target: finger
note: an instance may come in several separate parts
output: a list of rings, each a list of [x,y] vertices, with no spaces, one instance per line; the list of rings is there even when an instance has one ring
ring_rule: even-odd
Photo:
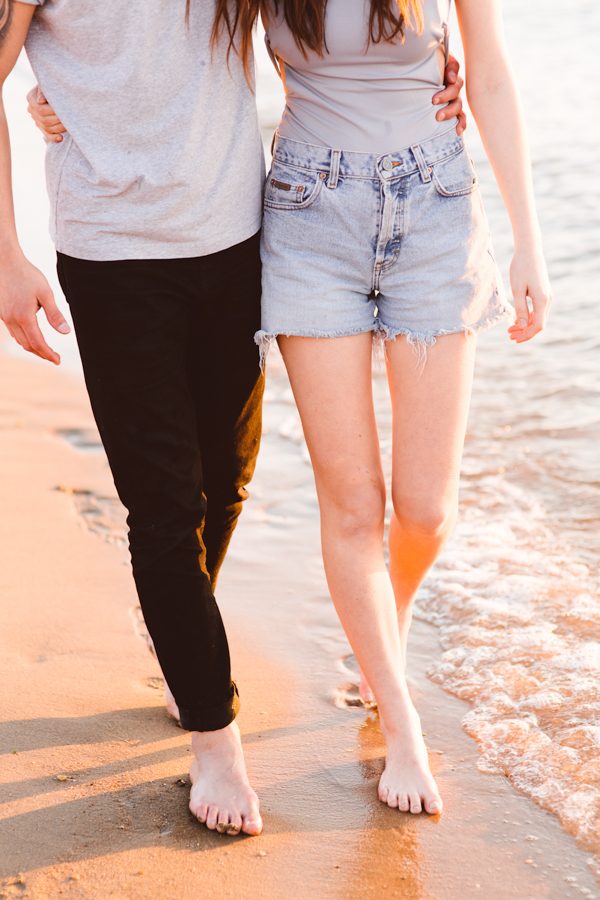
[[[458,74],[461,66],[459,61],[456,57],[449,53],[445,71],[446,73],[451,72]]]
[[[532,313],[530,311],[526,320],[524,318],[520,318],[509,327],[508,331],[512,334],[517,334],[523,332],[531,327],[533,323],[532,317]]]
[[[511,339],[515,343],[520,344],[528,341],[535,337],[539,333],[543,330],[541,326],[532,326],[521,332],[513,332],[511,335]]]
[[[464,86],[463,78],[458,77],[455,82],[449,84],[440,91],[436,93],[432,99],[435,105],[439,105],[454,101],[459,97]]]
[[[44,311],[46,318],[49,323],[55,330],[64,335],[69,334],[71,329],[58,307],[55,300],[54,294],[48,285],[44,289],[38,291],[37,298],[40,305]]]
[[[529,323],[529,308],[525,289],[518,288],[513,290],[513,295],[515,310],[515,315],[514,326],[517,326],[522,329],[526,328]]]
[[[36,93],[36,100],[38,104],[47,104],[47,99],[38,84],[35,89]]]
[[[46,140],[54,140],[58,137],[61,141],[62,139],[61,132],[54,133],[51,129],[46,129],[46,123],[42,120],[33,115],[32,117],[36,126]],[[64,131],[67,129],[63,129],[63,133]]]
[[[30,351],[36,355],[51,362],[56,365],[60,365],[60,357],[46,342],[40,329],[36,316],[31,317],[18,323],[22,330],[28,342]]]
[[[448,104],[443,110],[436,113],[436,120],[441,121],[447,119],[451,119],[459,116],[462,111],[462,100],[459,98]]]
[[[56,115],[44,117],[40,116],[39,121],[43,123],[44,127],[49,129],[54,126],[62,124],[60,120]],[[30,114],[36,119],[36,114],[30,110]]]
[[[15,323],[6,323],[10,334],[21,347],[26,351],[31,352],[31,348],[29,344],[22,329]]]
[[[53,107],[46,102],[44,105],[38,105],[32,104],[33,108],[41,118],[45,119],[51,118],[53,117],[58,118],[55,111]]]
[[[464,133],[467,127],[467,119],[466,115],[463,110],[458,117],[457,133],[459,136]]]
[[[28,111],[35,119],[39,118],[45,120],[55,118],[58,120],[54,108],[47,104],[42,105],[37,103],[36,99],[29,96],[28,94]]]
[[[544,294],[532,297],[532,309],[529,314],[528,326],[524,329],[514,327],[509,330],[512,339],[519,343],[526,341],[531,339],[541,332],[545,327],[548,310],[550,302],[550,298]]]
[[[58,123],[50,126],[46,126],[45,130],[47,134],[53,135],[65,133],[66,129],[65,128],[60,121]]]
[[[454,83],[458,80],[458,76],[459,66],[456,59],[452,58],[447,64],[444,71],[444,84],[447,86]]]

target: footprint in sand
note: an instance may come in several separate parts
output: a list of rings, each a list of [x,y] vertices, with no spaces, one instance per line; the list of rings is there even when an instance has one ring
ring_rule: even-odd
[[[360,684],[360,679],[358,665],[354,656],[351,652],[338,659],[338,668],[349,680],[335,688],[333,694],[334,705],[339,708],[361,708],[369,710],[373,710],[377,709],[377,704],[375,700],[367,700],[362,697],[359,690]]]

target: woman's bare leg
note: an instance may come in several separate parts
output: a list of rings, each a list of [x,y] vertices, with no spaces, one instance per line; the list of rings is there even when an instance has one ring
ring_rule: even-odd
[[[413,599],[427,572],[438,556],[456,521],[460,467],[470,401],[476,345],[475,335],[454,334],[442,337],[428,351],[426,364],[422,368],[416,364],[414,350],[403,337],[388,344],[386,356],[393,411],[393,467],[392,486],[393,512],[389,531],[390,571],[395,593],[401,639],[405,652]]]
[[[441,812],[442,802],[430,771],[419,720],[407,690],[394,592],[384,559],[383,542],[385,491],[372,396],[372,339],[369,333],[352,337],[326,339],[280,338],[280,344],[299,410],[314,469],[320,508],[324,564],[331,595],[341,621],[359,663],[372,685],[385,726],[387,761],[380,788],[380,799],[399,807],[398,797],[405,797],[411,812],[421,812],[422,806],[430,813]]]

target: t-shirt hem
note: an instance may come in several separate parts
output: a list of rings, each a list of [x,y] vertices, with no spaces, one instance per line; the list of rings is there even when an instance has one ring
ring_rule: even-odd
[[[88,240],[61,238],[54,238],[56,252],[75,258],[98,262],[107,261],[153,259],[179,259],[200,257],[214,254],[237,245],[254,236],[261,228],[261,215],[211,241],[203,240],[182,243],[140,240],[125,235],[121,239],[115,235],[108,249],[104,235],[102,239]]]

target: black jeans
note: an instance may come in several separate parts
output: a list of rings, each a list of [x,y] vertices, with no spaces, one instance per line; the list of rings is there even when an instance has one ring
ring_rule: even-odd
[[[259,239],[257,235],[244,243],[206,257],[162,260],[86,261],[58,254],[58,275],[72,313],[89,396],[120,499],[127,509],[132,568],[144,618],[167,682],[178,704],[182,726],[190,730],[207,731],[223,728],[234,718],[238,707],[237,689],[231,678],[228,643],[214,593],[217,577],[253,474],[260,441],[263,382],[253,335],[260,326],[260,272]]]

